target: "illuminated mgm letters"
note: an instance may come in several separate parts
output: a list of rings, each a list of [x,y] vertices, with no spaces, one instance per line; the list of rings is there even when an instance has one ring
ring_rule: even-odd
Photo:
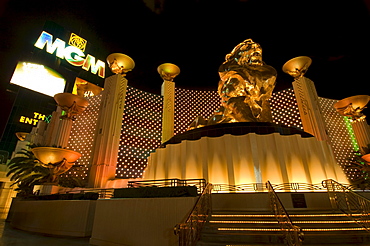
[[[55,51],[58,58],[65,59],[69,63],[74,66],[82,66],[83,69],[87,71],[91,68],[91,73],[96,74],[98,71],[98,76],[105,78],[105,64],[103,61],[99,60],[96,61],[95,57],[89,54],[88,53],[86,57],[82,50],[74,46],[66,46],[65,42],[58,38],[53,42],[53,36],[47,32],[43,31],[36,42],[34,46],[42,50],[46,46],[46,52],[53,54]]]

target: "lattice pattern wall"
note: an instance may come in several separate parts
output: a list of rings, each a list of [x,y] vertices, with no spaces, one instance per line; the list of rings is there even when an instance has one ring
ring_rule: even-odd
[[[82,114],[77,116],[77,119],[73,122],[70,137],[67,148],[78,152],[82,154],[82,155],[71,169],[64,174],[66,176],[70,175],[86,179],[88,174],[89,166],[91,162],[92,158],[92,148],[94,143],[94,139],[97,121],[99,113],[100,106],[102,98],[102,95],[97,95],[97,96],[85,98],[89,101],[89,105],[87,108]]]
[[[163,97],[139,90],[128,86],[127,90],[124,113],[122,120],[122,124],[121,137],[117,165],[116,178],[141,178],[147,163],[147,157],[160,145],[161,137],[163,102]],[[101,95],[88,98],[90,105],[77,119],[73,124],[68,148],[72,149],[82,154],[82,156],[78,161],[78,166],[74,167],[67,172],[66,175],[76,176],[86,179],[91,159],[91,154],[96,126],[101,100]],[[190,123],[199,115],[208,118],[220,107],[220,99],[216,91],[200,91],[175,88],[175,135],[185,131]],[[282,91],[273,93],[270,103],[273,115],[274,122],[282,124],[294,126],[302,128],[299,116],[298,109],[292,89]]]
[[[209,91],[191,90],[179,88],[175,88],[175,116],[174,120],[175,122],[174,131],[174,135],[176,135],[185,132],[188,127],[193,121],[196,117],[201,116],[207,120],[220,106],[220,98],[217,91]]]
[[[354,168],[349,166],[351,160],[355,157],[354,152],[358,148],[353,131],[351,124],[347,118],[339,115],[336,111],[332,105],[339,100],[328,99],[319,97],[319,102],[322,110],[323,116],[327,130],[331,143],[335,157],[338,163],[342,168],[349,179],[354,181],[363,177],[362,172]]]
[[[273,93],[270,99],[270,105],[272,113],[274,123],[286,125],[290,127],[296,127],[303,130],[303,128],[299,112],[298,106],[293,89],[289,87],[289,89],[284,90]]]
[[[141,178],[147,163],[147,157],[160,145],[161,137],[161,125],[163,106],[163,97],[139,90],[128,86],[126,97],[124,113],[122,120],[121,138],[117,163],[116,178]],[[356,147],[356,143],[351,124],[346,118],[339,115],[332,106],[337,100],[323,98],[319,98],[328,133],[336,159],[350,179],[355,180],[362,178],[362,172],[349,166],[349,162],[353,158]],[[82,156],[78,161],[78,166],[72,168],[65,175],[71,175],[86,179],[91,159],[91,154],[98,115],[101,102],[101,95],[88,98],[90,105],[77,119],[73,124],[68,147],[82,154]],[[200,115],[207,119],[220,105],[220,100],[216,91],[200,91],[175,88],[175,134],[183,133],[194,118]],[[273,93],[270,102],[274,122],[303,129],[293,89],[289,89]]]
[[[147,164],[147,158],[161,143],[161,125],[163,106],[163,97],[139,90],[128,86],[127,89],[124,113],[122,120],[121,138],[117,163],[116,178],[138,178],[142,177],[143,172]]]
[[[220,106],[220,98],[217,91],[201,91],[176,88],[175,91],[175,135],[185,132],[188,127],[197,116],[201,116],[206,119],[210,117]],[[298,129],[303,129],[302,123],[300,117],[297,102],[292,88],[290,88],[285,90],[273,93],[270,102],[272,113],[274,123],[297,127]]]

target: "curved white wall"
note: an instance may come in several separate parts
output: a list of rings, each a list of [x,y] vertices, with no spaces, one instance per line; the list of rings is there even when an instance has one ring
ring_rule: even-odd
[[[348,182],[342,170],[336,162],[329,146],[326,141],[319,141],[315,138],[303,138],[299,135],[281,135],[277,133],[262,135],[250,133],[242,136],[226,135],[214,138],[206,137],[192,141],[185,140],[178,144],[167,145],[166,148],[159,148],[149,157],[148,166],[144,175],[144,179],[164,179],[171,178],[190,179],[203,178],[214,184],[243,184],[269,181],[276,184],[283,183],[321,183],[322,180],[331,178],[344,183]]]

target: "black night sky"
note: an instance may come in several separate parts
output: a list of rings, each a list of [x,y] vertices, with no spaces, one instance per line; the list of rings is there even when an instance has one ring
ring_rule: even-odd
[[[159,94],[162,81],[156,70],[159,65],[165,62],[174,63],[180,67],[181,73],[175,80],[177,87],[200,89],[217,89],[218,77],[217,71],[225,56],[239,43],[248,38],[260,43],[263,49],[263,60],[278,71],[276,91],[290,87],[293,78],[283,73],[281,68],[286,61],[297,56],[310,56],[313,62],[306,75],[315,82],[319,96],[335,99],[339,99],[360,94],[369,94],[370,48],[370,1],[364,0],[285,1],[279,0],[181,0],[154,1],[163,4],[162,13],[155,13],[141,0],[107,1],[101,2],[82,0],[64,0],[56,1],[34,0],[8,0],[0,4],[0,93],[2,123],[6,119],[15,96],[6,90],[17,62],[25,57],[25,51],[31,47],[41,32],[45,21],[52,21],[81,36],[94,44],[104,56],[98,59],[105,59],[110,53],[117,52],[126,54],[132,57],[137,65],[127,76],[130,86],[154,93]],[[107,72],[106,77],[112,74]]]

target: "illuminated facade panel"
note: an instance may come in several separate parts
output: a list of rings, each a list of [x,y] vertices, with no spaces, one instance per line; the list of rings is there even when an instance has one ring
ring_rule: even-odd
[[[362,172],[354,168],[349,166],[350,162],[355,156],[354,152],[358,150],[358,146],[354,136],[352,126],[346,117],[339,115],[336,110],[332,105],[339,100],[328,99],[319,97],[319,103],[320,103],[323,115],[333,151],[336,159],[338,163],[342,168],[347,176],[350,180],[354,181],[363,177]]]
[[[144,170],[147,165],[147,159],[151,152],[152,152],[160,145],[161,141],[163,100],[162,96],[156,95],[127,86],[127,90],[124,113],[122,120],[122,124],[121,137],[117,162],[116,178],[141,178]]]
[[[122,122],[121,137],[117,161],[116,178],[141,178],[144,170],[147,165],[147,158],[161,144],[163,97],[139,90],[128,86],[126,96],[125,107]],[[348,177],[354,180],[362,177],[362,173],[353,167],[349,167],[350,160],[354,157],[354,151],[358,150],[350,122],[338,114],[332,106],[337,100],[319,98],[320,104],[335,158]],[[198,91],[175,88],[175,134],[185,132],[188,126],[199,114],[205,118],[210,117],[219,106],[219,97],[216,91]],[[91,156],[95,128],[100,106],[101,96],[89,97],[90,104],[87,110],[80,115],[73,125],[69,147],[83,154],[77,163],[82,166],[72,168],[66,175],[75,175],[85,179],[88,172],[88,167]],[[293,89],[289,89],[273,93],[270,102],[273,118],[273,122],[302,129],[302,123],[300,119],[299,112]]]
[[[175,124],[174,135],[179,134],[185,132],[188,127],[196,117],[201,116],[207,120],[220,106],[220,98],[217,91],[209,91],[191,90],[179,88],[175,88]]]
[[[67,148],[73,150],[82,154],[76,163],[65,175],[70,175],[74,176],[79,177],[85,180],[88,174],[89,164],[91,163],[95,132],[96,132],[96,126],[100,108],[102,98],[102,94],[96,96],[85,98],[89,101],[89,105],[87,108],[82,114],[77,116],[77,119],[73,122],[70,137]]]
[[[160,145],[161,141],[163,101],[163,97],[139,90],[128,86],[122,123],[119,151],[117,161],[116,178],[141,178],[144,170],[147,165],[147,158]],[[85,179],[87,175],[89,162],[91,161],[91,154],[96,125],[101,99],[101,95],[88,98],[90,103],[89,107],[78,118],[73,124],[69,144],[69,148],[73,149],[78,152],[82,153],[82,157],[78,160],[78,165],[70,170],[67,175],[79,176]],[[220,105],[220,101],[217,91],[200,91],[175,88],[175,134],[185,132],[188,126],[199,114],[205,118],[209,118]],[[293,126],[303,129],[299,116],[298,109],[292,88],[286,90],[274,93],[270,101],[273,115],[273,119],[275,123]]]
[[[300,116],[298,107],[293,88],[288,89],[284,90],[273,93],[270,99],[270,105],[272,113],[273,121],[275,123],[285,125],[291,127],[296,127],[303,130],[302,122]]]
[[[220,98],[217,91],[201,91],[176,88],[175,91],[175,135],[185,132],[188,127],[196,117],[201,116],[206,119],[210,117],[220,106]],[[270,99],[270,104],[274,123],[296,127],[300,129],[303,129],[302,123],[300,117],[297,102],[292,88],[290,88],[285,90],[273,93]]]

